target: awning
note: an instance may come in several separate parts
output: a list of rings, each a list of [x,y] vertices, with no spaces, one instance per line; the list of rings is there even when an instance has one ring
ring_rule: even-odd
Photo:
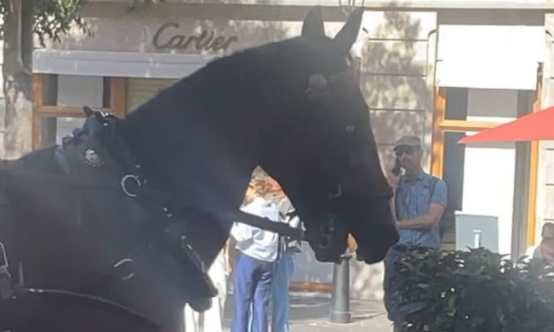
[[[458,141],[459,144],[486,142],[521,142],[547,140],[554,140],[554,105],[540,111],[526,115],[515,120],[498,126],[493,128],[484,130],[474,135],[465,137]]]

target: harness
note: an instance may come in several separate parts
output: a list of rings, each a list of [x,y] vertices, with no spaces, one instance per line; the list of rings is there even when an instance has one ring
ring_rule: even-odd
[[[172,224],[186,223],[185,217],[186,213],[207,215],[217,220],[236,221],[297,239],[303,239],[303,230],[290,227],[282,223],[276,223],[268,219],[249,214],[239,210],[231,211],[213,211],[206,208],[189,205],[178,197],[154,187],[143,173],[141,166],[132,155],[129,148],[117,131],[117,118],[112,115],[104,115],[86,106],[83,108],[87,118],[83,127],[75,129],[72,136],[65,137],[56,151],[58,162],[69,174],[45,174],[38,172],[20,169],[9,170],[20,178],[33,183],[42,182],[63,186],[102,190],[109,192],[122,192],[128,200],[133,200],[147,211],[149,216],[156,216],[151,222],[152,229],[165,229]],[[205,311],[210,305],[206,300],[217,295],[217,291],[208,275],[206,265],[184,235],[169,239],[162,245],[166,254],[179,256],[178,260],[193,267],[188,273],[196,275],[193,279],[199,282],[189,305],[197,311]],[[25,294],[29,294],[30,290],[15,288],[8,269],[8,254],[4,245],[0,242],[0,302]],[[91,169],[103,167],[107,171],[106,177],[109,181],[72,176],[70,171],[75,159],[68,158],[67,155],[80,155],[79,162],[86,164]],[[133,258],[123,257],[113,265],[113,270],[106,276],[90,281],[92,283],[99,283],[116,275],[122,282],[134,277]],[[106,302],[102,299],[76,293],[57,291],[40,291],[44,295],[62,294],[83,300]],[[124,310],[120,305],[106,303],[116,310]]]

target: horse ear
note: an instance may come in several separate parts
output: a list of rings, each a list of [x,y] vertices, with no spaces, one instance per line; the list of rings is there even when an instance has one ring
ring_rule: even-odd
[[[363,15],[364,11],[363,8],[358,8],[350,14],[347,21],[343,27],[337,34],[334,39],[334,41],[338,48],[344,52],[344,53],[348,53],[355,42],[358,36],[361,25]]]
[[[302,37],[313,38],[325,36],[325,32],[323,18],[321,12],[320,7],[315,7],[308,13],[303,22],[302,31]]]

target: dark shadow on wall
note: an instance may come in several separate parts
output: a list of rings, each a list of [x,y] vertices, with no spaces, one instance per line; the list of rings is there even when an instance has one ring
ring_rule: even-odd
[[[420,20],[413,21],[409,13],[399,12],[384,12],[386,23],[377,27],[363,49],[363,55],[361,69],[361,80],[362,88],[371,111],[371,119],[375,137],[379,144],[388,145],[393,143],[401,135],[411,134],[422,138],[425,134],[425,114],[429,109],[427,80],[427,50],[428,42],[420,37]]]
[[[421,19],[407,12],[382,12],[382,23],[372,28],[366,28],[368,37],[362,50],[360,83],[370,110],[372,128],[378,145],[382,166],[388,177],[395,161],[392,149],[395,140],[404,135],[414,135],[420,137],[423,142],[429,141],[431,126],[431,113],[432,108],[428,83],[429,67],[432,63],[429,58],[435,54],[429,50],[427,31],[422,31]],[[353,298],[383,298],[382,284],[383,276],[382,263],[369,266],[353,260],[351,264],[351,293]],[[429,147],[424,158],[428,159],[430,152]]]

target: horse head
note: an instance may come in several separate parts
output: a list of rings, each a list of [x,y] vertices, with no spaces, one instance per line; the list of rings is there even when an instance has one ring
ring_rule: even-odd
[[[278,55],[272,61],[272,66],[265,66],[264,73],[269,79],[257,85],[256,92],[262,101],[260,106],[262,132],[257,137],[261,146],[272,148],[260,149],[259,162],[268,173],[278,180],[293,203],[306,227],[306,236],[319,261],[334,261],[345,251],[347,234],[351,233],[356,239],[359,253],[368,264],[382,260],[389,247],[399,239],[393,222],[390,205],[392,191],[381,169],[377,148],[370,125],[369,109],[358,86],[352,78],[350,64],[350,50],[358,35],[363,13],[362,9],[353,12],[344,26],[333,39],[325,35],[323,19],[318,9],[314,9],[306,17],[303,24],[301,37],[293,39],[284,47],[275,51]]]

